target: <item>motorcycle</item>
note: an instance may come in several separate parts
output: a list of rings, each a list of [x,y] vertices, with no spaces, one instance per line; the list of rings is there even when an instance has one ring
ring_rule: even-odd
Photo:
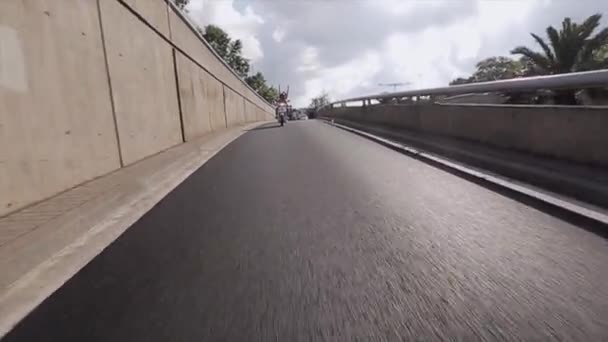
[[[290,114],[292,110],[288,99],[289,89],[289,85],[285,93],[281,92],[281,88],[279,84],[279,98],[276,104],[277,105],[276,110],[277,119],[279,122],[281,127],[285,125],[287,118],[288,114]]]
[[[277,108],[277,119],[280,124],[280,126],[284,126],[286,120],[287,106],[283,104],[280,104]]]

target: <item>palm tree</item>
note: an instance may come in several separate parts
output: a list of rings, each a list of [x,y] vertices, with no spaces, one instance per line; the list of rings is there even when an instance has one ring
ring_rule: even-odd
[[[520,54],[529,60],[535,74],[546,75],[591,70],[601,68],[602,61],[596,60],[597,52],[605,47],[608,43],[608,27],[591,37],[593,33],[599,25],[602,14],[595,14],[586,19],[582,24],[572,23],[571,18],[565,18],[562,24],[562,29],[558,31],[550,25],[546,30],[550,45],[537,35],[531,32],[532,36],[542,49],[543,53],[537,52],[523,46],[517,47],[510,52],[514,54]],[[561,104],[576,104],[575,91],[560,91],[556,97],[556,101]]]

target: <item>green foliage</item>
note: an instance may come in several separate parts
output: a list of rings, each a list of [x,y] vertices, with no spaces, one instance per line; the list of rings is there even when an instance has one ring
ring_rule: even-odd
[[[514,78],[523,76],[528,73],[529,66],[526,60],[514,60],[510,58],[501,56],[499,57],[490,57],[479,62],[476,66],[476,70],[471,77],[465,78],[459,78],[452,81],[450,85],[468,84],[469,83],[484,82]]]
[[[211,46],[218,55],[228,63],[228,57],[231,44],[231,39],[225,31],[218,27],[214,25],[208,25],[204,29],[199,29],[203,36],[203,37]]]
[[[256,74],[246,77],[245,80],[249,86],[261,95],[266,101],[271,102],[275,100],[278,96],[278,92],[276,88],[267,85],[264,76],[258,71]]]
[[[507,57],[491,57],[480,62],[476,65],[477,69],[471,77],[454,79],[449,85],[454,85],[514,78],[526,76],[547,75],[608,68],[608,27],[593,35],[600,24],[601,14],[596,14],[588,18],[581,24],[573,23],[570,18],[565,18],[559,30],[551,26],[546,29],[547,40],[531,32],[531,35],[535,42],[540,46],[541,52],[522,46],[517,47],[511,51],[512,54],[521,56],[518,61]],[[558,104],[576,104],[576,90],[561,90],[554,93],[554,98]],[[509,94],[513,97],[519,94]]]
[[[317,112],[323,107],[330,104],[330,101],[329,96],[327,92],[323,92],[318,96],[313,98],[310,103],[309,106],[306,111],[307,115],[311,118],[315,118],[318,114]]]
[[[316,97],[312,99],[309,105],[309,109],[310,108],[317,110],[322,107],[328,105],[330,102],[328,93],[324,92],[323,93]]]
[[[214,25],[207,25],[204,30],[198,29],[202,34],[204,39],[208,42],[217,54],[242,78],[246,77],[250,68],[249,61],[242,56],[242,42],[238,39],[233,41],[225,31]]]
[[[185,10],[185,8],[188,4],[190,0],[174,0],[175,3],[177,7],[181,9],[181,10]]]
[[[522,63],[507,57],[490,57],[476,64],[477,70],[472,76],[474,82],[482,82],[509,79],[521,76],[523,73],[523,68]]]
[[[224,30],[217,26],[213,25],[208,25],[203,29],[199,27],[197,29],[203,37],[213,49],[239,76],[245,80],[248,85],[267,101],[272,103],[278,96],[278,91],[274,87],[266,85],[266,80],[261,72],[257,72],[256,74],[248,76],[250,69],[249,60],[243,57],[242,52],[243,46],[241,41],[237,39],[233,40]]]
[[[240,40],[234,40],[229,45],[229,50],[228,54],[226,58],[228,65],[230,65],[232,69],[236,71],[241,78],[245,78],[248,74],[250,69],[250,65],[248,60],[242,56],[242,44]]]
[[[450,86],[466,84],[471,83],[473,83],[473,81],[472,77],[466,78],[458,77],[460,78],[455,79],[449,83]]]
[[[597,69],[603,69],[608,68],[608,42],[594,52],[593,59],[596,64]]]
[[[260,89],[266,85],[266,81],[263,75],[259,72],[256,73],[256,74],[246,77],[245,80],[250,87],[257,91],[259,89]]]
[[[580,71],[593,70],[608,66],[603,52],[608,42],[608,27],[592,36],[600,24],[601,14],[595,14],[586,19],[582,24],[573,23],[570,18],[565,18],[562,23],[562,27],[559,31],[550,25],[546,30],[549,43],[545,42],[542,38],[535,34],[531,34],[534,39],[540,46],[543,52],[537,52],[527,47],[521,46],[514,48],[510,53],[522,55],[528,59],[533,66],[537,74],[545,75],[566,73]],[[560,104],[576,104],[576,90],[564,90],[556,92],[555,101]]]
[[[279,94],[277,89],[275,87],[271,86],[266,86],[257,91],[267,102],[271,103],[278,98]]]
[[[250,65],[248,60],[242,56],[242,50],[243,46],[241,40],[232,40],[230,36],[223,30],[217,26],[213,25],[207,25],[204,30],[199,28],[199,32],[203,35],[203,37],[211,46],[218,55],[242,78],[257,92],[270,103],[278,97],[278,93],[275,88],[267,85],[264,76],[259,72],[253,75],[248,76],[250,69]]]
[[[582,24],[573,23],[570,18],[565,18],[562,23],[562,27],[559,31],[550,25],[546,30],[549,43],[536,34],[530,34],[541,48],[543,52],[537,52],[527,47],[521,46],[514,48],[510,53],[522,55],[530,60],[539,74],[555,74],[598,69],[603,64],[601,53],[608,43],[608,27],[593,35],[600,24],[601,14],[595,14],[586,19]]]

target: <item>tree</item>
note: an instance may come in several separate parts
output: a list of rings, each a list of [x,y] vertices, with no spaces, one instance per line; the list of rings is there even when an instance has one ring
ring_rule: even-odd
[[[278,96],[278,92],[276,88],[267,85],[264,77],[259,71],[255,74],[245,78],[246,83],[266,100],[266,101],[271,102],[275,100]]]
[[[309,117],[312,118],[316,117],[318,112],[321,108],[330,104],[329,96],[326,92],[322,92],[319,96],[312,98],[308,108],[306,112]]]
[[[594,52],[593,59],[597,69],[601,69],[608,68],[608,42]]]
[[[450,86],[458,85],[472,83],[474,82],[472,77],[466,78],[458,77],[460,78],[458,78],[454,80],[449,83]]]
[[[199,29],[199,32],[201,32],[204,38],[219,56],[227,62],[231,41],[231,40],[227,33],[220,28],[214,25],[208,25],[204,29]]]
[[[523,78],[524,77],[537,76],[542,74],[542,70],[540,72],[534,63],[530,58],[526,56],[522,56],[519,60],[520,65],[521,63],[522,71],[521,70]]]
[[[450,82],[450,86],[473,83],[494,81],[534,75],[537,74],[533,64],[530,59],[524,56],[517,60],[507,57],[499,56],[484,59],[476,64],[476,70],[473,75],[467,78],[458,78]],[[503,94],[507,99],[505,103],[532,103],[538,99],[535,93],[507,92]]]
[[[267,85],[264,76],[259,72],[253,75],[248,76],[250,69],[249,60],[243,57],[242,52],[243,46],[241,40],[232,40],[230,36],[223,30],[217,26],[213,25],[208,25],[203,29],[197,28],[203,37],[210,45],[217,54],[242,78],[260,95],[268,102],[274,101],[278,96],[278,91],[273,87]]]
[[[175,3],[178,8],[182,10],[185,10],[185,8],[188,4],[190,0],[174,0]]]
[[[236,71],[238,75],[242,78],[246,77],[249,72],[250,66],[249,61],[242,56],[242,45],[241,41],[237,39],[238,40],[232,41],[229,45],[229,50],[228,55],[226,59],[228,64]]]
[[[208,42],[217,54],[242,78],[246,77],[250,68],[249,61],[242,56],[242,42],[238,39],[233,41],[225,31],[214,25],[207,25],[204,30],[199,30],[202,34],[204,39]]]
[[[506,57],[498,56],[500,57],[491,57],[481,61],[476,64],[476,70],[470,78],[458,78],[449,83],[451,85],[456,85],[480,82],[484,82],[514,78],[526,75],[528,65],[522,60],[516,60]]]
[[[257,91],[266,85],[266,81],[263,75],[259,72],[256,73],[256,74],[249,76],[248,75],[245,79],[246,83],[252,88]]]
[[[500,57],[492,57],[484,59],[476,64],[476,70],[471,77],[465,78],[458,78],[449,83],[452,85],[456,85],[480,82],[484,82],[507,79],[525,76],[530,73],[530,66],[526,59],[522,58],[518,60],[514,60],[508,57],[498,56]]]
[[[315,112],[321,108],[325,106],[330,104],[329,96],[328,93],[324,92],[318,96],[312,99],[309,105],[309,108],[314,110]]]
[[[562,29],[558,32],[554,27],[550,26],[545,30],[549,39],[549,44],[536,34],[530,33],[536,42],[541,46],[543,53],[536,52],[524,46],[519,46],[512,50],[511,54],[519,54],[528,57],[544,74],[556,74],[587,70],[592,69],[597,52],[603,49],[608,42],[608,27],[602,30],[594,36],[591,37],[597,27],[602,16],[601,14],[595,14],[586,19],[581,25],[572,22],[570,18],[565,18],[562,24]]]
[[[541,37],[533,33],[531,35],[544,52],[536,52],[529,48],[522,46],[517,47],[510,52],[514,54],[518,54],[529,58],[538,73],[548,75],[597,69],[602,63],[597,61],[599,51],[608,43],[608,27],[602,30],[592,37],[593,33],[599,25],[601,14],[595,14],[586,19],[582,24],[573,23],[570,18],[565,18],[562,23],[562,28],[558,31],[551,25],[545,30],[550,43],[545,42]],[[556,91],[556,102],[560,104],[576,104],[575,90]]]
[[[492,57],[481,61],[476,65],[477,69],[475,73],[472,76],[474,82],[483,82],[507,79],[515,78],[521,76],[523,72],[523,68],[520,62],[507,57],[501,57]]]
[[[267,102],[271,103],[278,98],[279,94],[277,89],[274,87],[265,85],[265,86],[261,88],[258,92]]]

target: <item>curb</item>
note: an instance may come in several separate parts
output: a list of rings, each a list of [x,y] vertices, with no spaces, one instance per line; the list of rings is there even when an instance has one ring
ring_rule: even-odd
[[[531,199],[539,201],[550,206],[603,225],[608,225],[608,211],[597,206],[566,197],[557,193],[538,188],[532,185],[479,168],[468,165],[457,161],[451,160],[436,154],[398,142],[342,124],[324,118],[322,119],[327,124],[358,135],[397,151],[429,163],[437,165],[457,172],[487,184],[490,184],[513,192]]]
[[[120,185],[110,191],[105,191],[77,208],[72,208],[48,220],[32,231],[0,248],[0,272],[7,277],[8,283],[0,287],[0,339],[10,331],[35,308],[70,279],[185,180],[230,144],[253,128],[269,122],[268,121],[243,124],[222,130],[197,140],[181,144],[99,178],[90,182],[103,182],[111,177],[118,177],[115,183]],[[80,184],[67,192],[76,192],[92,183]],[[40,203],[40,205],[54,201],[54,197]],[[41,250],[40,255],[31,255],[33,251]],[[15,258],[20,258],[18,263],[10,262]]]
[[[597,182],[583,173],[579,176],[569,175],[556,171],[556,166],[550,167],[536,167],[524,160],[513,161],[507,156],[506,158],[491,154],[478,153],[461,148],[455,148],[445,143],[438,143],[410,135],[405,131],[401,132],[388,131],[380,127],[374,126],[368,127],[363,124],[346,120],[339,120],[343,125],[395,141],[406,145],[454,161],[512,179],[520,181],[532,186],[547,190],[551,192],[569,197],[577,201],[601,208],[608,208],[608,185],[604,182]]]

